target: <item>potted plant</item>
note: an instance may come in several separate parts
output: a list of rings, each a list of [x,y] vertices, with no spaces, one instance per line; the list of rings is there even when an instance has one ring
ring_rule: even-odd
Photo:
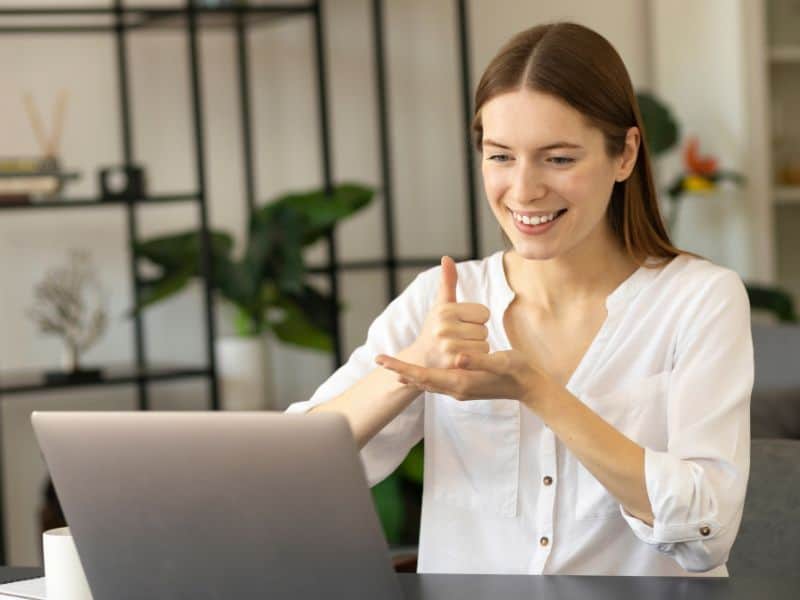
[[[265,334],[269,332],[283,342],[320,351],[332,351],[333,311],[334,298],[315,289],[307,280],[303,249],[326,235],[338,222],[367,206],[373,198],[374,189],[353,182],[334,186],[330,194],[321,189],[286,194],[268,202],[251,215],[245,249],[240,257],[233,257],[234,236],[214,229],[209,232],[212,261],[210,279],[212,288],[235,309],[235,336],[217,340],[215,349],[224,407],[234,409],[252,409],[267,408],[268,384]],[[134,245],[135,254],[158,267],[159,275],[142,286],[138,311],[179,292],[201,275],[201,231],[191,230],[147,239]]]

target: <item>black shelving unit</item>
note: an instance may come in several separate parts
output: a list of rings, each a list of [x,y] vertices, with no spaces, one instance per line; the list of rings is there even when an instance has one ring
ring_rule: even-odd
[[[156,195],[124,201],[103,201],[99,198],[72,198],[32,204],[0,204],[0,211],[41,210],[66,210],[113,207],[125,209],[129,248],[138,238],[136,210],[149,205],[190,201],[198,205],[202,243],[202,263],[207,364],[194,367],[175,365],[149,365],[145,355],[145,334],[141,314],[134,317],[134,364],[107,367],[101,382],[47,384],[42,373],[30,372],[0,373],[0,401],[6,396],[75,386],[136,384],[139,409],[149,409],[148,382],[206,377],[210,389],[211,409],[219,409],[219,391],[214,353],[215,325],[213,315],[214,300],[208,275],[211,266],[202,99],[198,31],[221,28],[235,33],[243,155],[244,200],[250,212],[256,208],[249,73],[250,58],[246,41],[247,29],[285,18],[305,17],[313,20],[312,44],[320,128],[320,149],[324,188],[333,189],[333,181],[322,0],[290,3],[265,1],[212,9],[187,0],[172,7],[142,6],[120,0],[110,0],[108,7],[44,7],[26,6],[0,8],[0,34],[15,35],[45,34],[50,35],[89,34],[113,35],[115,45],[123,164],[135,163],[132,142],[133,125],[130,104],[127,41],[129,34],[140,30],[167,29],[185,31],[190,73],[192,130],[197,189],[182,194]],[[387,74],[385,47],[383,0],[371,0],[377,102],[385,249],[384,258],[342,262],[337,259],[334,231],[326,239],[328,258],[326,264],[310,266],[309,273],[326,274],[332,296],[339,299],[339,271],[378,270],[387,271],[386,303],[399,294],[398,269],[439,265],[440,256],[406,259],[397,257],[394,230]],[[479,257],[478,207],[470,129],[472,114],[467,6],[465,0],[455,0],[463,114],[463,140],[469,231],[469,256],[452,256],[456,261]],[[334,343],[333,370],[344,363],[339,316],[331,305]],[[132,250],[129,268],[136,303],[143,279]],[[1,487],[0,492],[0,565],[5,563],[5,541]]]

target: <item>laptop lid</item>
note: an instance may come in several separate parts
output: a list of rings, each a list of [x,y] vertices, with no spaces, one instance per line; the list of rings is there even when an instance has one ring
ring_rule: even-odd
[[[200,599],[268,597],[274,600],[333,597],[365,599],[402,597],[352,434],[344,416],[331,413],[297,415],[274,412],[191,412],[34,412],[31,420],[95,599],[187,598]]]

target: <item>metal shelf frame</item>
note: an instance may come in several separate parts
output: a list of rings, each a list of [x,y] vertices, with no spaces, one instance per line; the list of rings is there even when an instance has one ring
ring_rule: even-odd
[[[12,25],[0,24],[0,34],[17,35],[97,34],[114,35],[119,95],[120,130],[124,165],[134,164],[133,126],[129,95],[130,82],[127,38],[132,32],[169,27],[185,32],[190,73],[192,130],[197,190],[185,194],[159,195],[128,202],[103,202],[91,197],[31,204],[0,205],[0,210],[70,209],[117,205],[126,211],[128,247],[138,239],[136,208],[147,205],[187,201],[196,202],[200,216],[207,365],[197,367],[159,368],[147,364],[145,353],[145,333],[141,314],[134,315],[134,364],[95,385],[136,384],[139,409],[149,409],[147,382],[206,376],[209,382],[212,409],[219,409],[219,388],[213,346],[216,329],[213,314],[214,300],[209,276],[211,266],[206,165],[201,86],[202,69],[198,47],[199,31],[226,27],[235,33],[245,197],[250,212],[256,208],[254,169],[247,32],[250,27],[300,15],[313,19],[312,43],[319,124],[319,145],[324,189],[331,191],[334,183],[329,114],[323,0],[294,4],[276,2],[217,8],[202,7],[189,0],[172,7],[127,6],[120,0],[110,0],[110,7],[38,7],[0,8],[0,23],[12,20]],[[389,101],[383,0],[372,0],[371,9],[380,160],[380,189],[382,193],[385,258],[340,262],[337,256],[334,230],[326,237],[327,263],[310,267],[308,272],[327,276],[332,297],[340,299],[338,274],[343,271],[375,270],[387,273],[386,303],[394,299],[400,291],[398,269],[436,266],[440,258],[398,258],[395,237]],[[469,253],[454,260],[478,259],[480,239],[475,167],[473,159],[471,125],[472,117],[469,24],[466,0],[454,0],[455,7],[463,131],[462,138],[469,232]],[[22,374],[0,375],[0,396],[68,386],[52,386],[24,381]],[[340,320],[336,303],[331,304],[334,344],[333,371],[344,363]],[[137,260],[131,251],[129,267],[136,304],[141,284],[147,280],[139,276]],[[0,492],[0,565],[5,563],[2,496]]]

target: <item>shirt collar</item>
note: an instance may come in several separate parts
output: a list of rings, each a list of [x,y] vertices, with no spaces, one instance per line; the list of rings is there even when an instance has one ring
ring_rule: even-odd
[[[609,313],[623,308],[629,304],[648,281],[650,281],[660,269],[640,266],[606,298],[606,307]],[[514,298],[515,294],[509,283],[504,270],[503,257],[506,250],[499,250],[491,256],[489,268],[490,268],[492,280],[502,295],[504,306],[508,306]],[[651,267],[656,265],[657,261],[651,258],[646,261]]]

